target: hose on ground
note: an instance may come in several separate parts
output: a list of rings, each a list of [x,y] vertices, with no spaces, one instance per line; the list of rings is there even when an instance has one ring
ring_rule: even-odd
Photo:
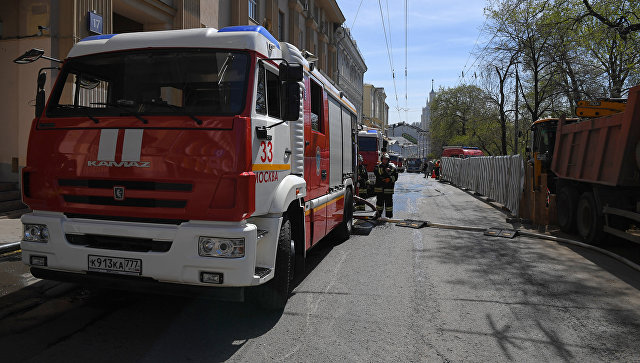
[[[596,246],[565,238],[530,232],[517,229],[515,231],[517,236],[523,236],[547,240],[555,242],[573,245],[598,252],[614,259],[622,263],[635,270],[640,272],[640,265],[637,264],[621,256],[609,251]],[[442,224],[425,221],[427,227],[442,229],[457,230],[475,232],[484,232],[488,230],[487,228],[479,227]]]

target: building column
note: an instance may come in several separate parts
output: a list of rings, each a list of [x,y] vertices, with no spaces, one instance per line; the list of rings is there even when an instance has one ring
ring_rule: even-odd
[[[300,49],[302,41],[299,36],[300,30],[299,18],[300,14],[303,10],[302,5],[296,0],[290,0],[288,4],[289,6],[289,42],[293,44]]]
[[[243,0],[241,1],[231,1],[231,22],[230,20],[231,25],[248,25],[248,1]]]

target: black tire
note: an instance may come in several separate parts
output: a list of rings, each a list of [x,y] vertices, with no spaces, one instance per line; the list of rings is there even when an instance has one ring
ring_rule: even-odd
[[[557,205],[558,225],[563,232],[570,233],[575,232],[576,218],[576,214],[578,198],[578,194],[575,188],[567,186],[562,188],[557,195]]]
[[[286,215],[285,215],[282,222],[278,238],[278,242],[275,266],[275,274],[273,279],[263,285],[253,288],[254,295],[252,298],[261,307],[268,310],[279,310],[284,309],[288,300],[290,291],[290,285],[294,275],[295,255],[295,244],[291,236],[291,225]]]
[[[604,234],[603,231],[603,217],[599,215],[597,205],[594,197],[591,192],[584,192],[581,196],[577,203],[576,222],[577,231],[581,238],[587,243],[595,245],[603,243]]]
[[[352,194],[351,189],[347,188],[344,199],[344,205],[343,220],[341,224],[336,228],[336,237],[339,243],[348,240],[352,231],[353,223],[353,214],[354,206]]]

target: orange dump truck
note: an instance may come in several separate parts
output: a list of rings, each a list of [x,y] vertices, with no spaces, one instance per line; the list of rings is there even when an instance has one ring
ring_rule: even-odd
[[[640,226],[640,85],[630,90],[626,106],[623,112],[608,116],[567,123],[562,117],[558,123],[553,157],[551,168],[557,177],[558,223],[563,231],[570,231],[576,229],[580,236],[590,243],[598,243],[604,240],[605,232],[640,244],[640,235],[634,233],[633,225]]]

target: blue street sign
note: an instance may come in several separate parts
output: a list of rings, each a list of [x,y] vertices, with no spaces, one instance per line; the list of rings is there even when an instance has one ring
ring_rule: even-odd
[[[88,14],[88,30],[93,33],[100,34],[102,34],[103,30],[103,19],[101,15],[89,11]]]

